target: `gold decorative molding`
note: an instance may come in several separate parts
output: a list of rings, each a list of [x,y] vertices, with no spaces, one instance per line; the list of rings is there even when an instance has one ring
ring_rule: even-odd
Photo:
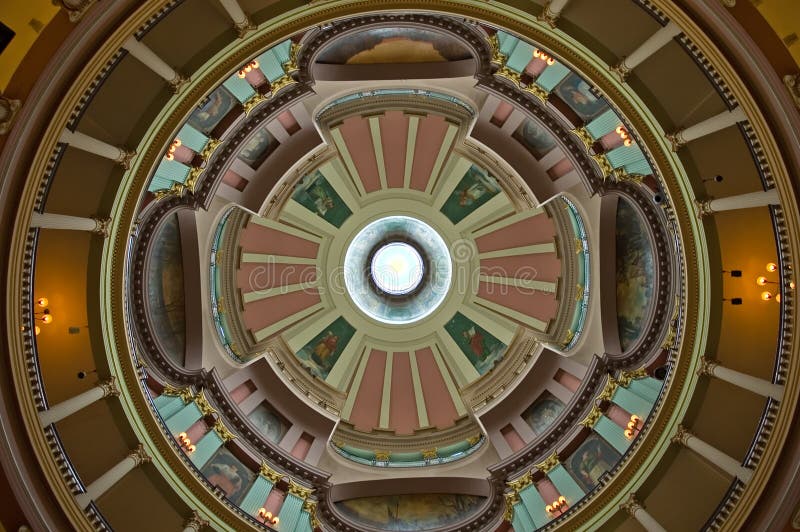
[[[95,227],[92,229],[92,233],[100,235],[104,237],[108,237],[109,235],[111,220],[110,218],[96,217],[90,217],[95,223]]]
[[[590,151],[595,142],[595,140],[589,132],[584,126],[583,126],[570,130],[581,140],[585,147],[588,153]]]
[[[506,57],[501,51],[500,47],[499,40],[496,33],[490,36],[488,40],[492,54],[490,61],[493,65],[500,67],[504,66],[506,61]]]
[[[205,147],[201,150],[200,156],[204,161],[208,161],[213,154],[216,150],[222,143],[220,139],[209,138],[207,142]]]
[[[317,516],[318,503],[315,499],[307,498],[303,504],[302,510],[307,512],[309,515],[310,523],[312,530],[321,529],[321,524]]]
[[[283,477],[283,475],[271,468],[269,464],[262,461],[260,469],[259,474],[269,480],[274,484],[279,483]]]
[[[120,393],[116,383],[116,376],[111,376],[110,378],[97,384],[102,388],[103,392],[103,398],[111,396],[117,397]]]
[[[434,448],[428,449],[424,449],[421,451],[424,460],[432,460],[438,458],[438,449],[434,447]]]
[[[532,484],[532,472],[528,471],[520,477],[512,481],[507,482],[507,486],[513,490],[517,492]]]
[[[513,521],[514,513],[514,505],[520,501],[519,495],[517,491],[511,491],[504,494],[505,507],[504,516],[504,520],[510,523]]]
[[[188,77],[184,77],[180,75],[178,75],[173,79],[167,82],[169,86],[171,91],[175,94],[179,93],[182,89],[185,86],[192,80]]]
[[[601,392],[597,397],[597,401],[611,401],[612,398],[619,384],[617,380],[613,377],[609,375],[604,388]]]
[[[602,415],[603,413],[600,408],[595,405],[586,417],[579,424],[583,426],[592,429]]]
[[[200,391],[195,395],[194,400],[195,403],[203,415],[204,416],[208,416],[216,414],[216,410],[211,406],[204,394],[204,391]]]
[[[121,155],[114,161],[119,164],[126,170],[130,168],[132,160],[136,155],[136,151],[131,151],[121,150]]]
[[[289,61],[283,63],[282,67],[284,71],[287,75],[291,75],[299,70],[299,66],[297,63],[297,58],[302,45],[293,41],[290,44]]]
[[[621,61],[617,65],[610,67],[610,71],[618,77],[620,81],[624,83],[632,70],[625,64],[625,57],[623,57]]]
[[[475,434],[475,435],[468,437],[466,441],[470,446],[474,446],[475,445],[481,440],[481,435],[479,434]]]
[[[676,152],[687,143],[683,138],[682,135],[683,130],[679,130],[675,132],[666,135],[666,139],[670,142],[671,146],[673,152]]]
[[[543,461],[533,466],[540,471],[545,474],[549,473],[550,471],[560,464],[560,462],[557,451],[553,451],[551,455]]]
[[[147,453],[141,443],[127,456],[134,461],[135,465],[138,466],[147,463],[151,462],[151,457]]]
[[[381,462],[388,462],[390,459],[391,453],[388,451],[384,451],[377,450],[373,451],[375,456],[375,460]]]
[[[236,435],[231,432],[224,424],[221,420],[217,419],[214,424],[213,429],[225,443],[236,438]]]
[[[644,378],[648,376],[647,372],[644,366],[643,366],[635,370],[629,371],[625,371],[621,372],[619,376],[616,380],[617,384],[622,387],[627,388],[633,380]]]
[[[312,488],[308,488],[299,484],[295,481],[293,479],[289,479],[289,493],[296,496],[301,499],[305,500],[312,494],[314,490]]]
[[[711,376],[714,374],[714,370],[719,364],[718,362],[711,360],[704,356],[700,358],[700,363],[697,370],[698,375],[706,375]]]
[[[716,212],[710,207],[711,198],[706,200],[694,200],[695,212],[697,218],[702,218],[713,214]]]
[[[676,443],[684,446],[688,443],[689,438],[693,436],[686,428],[681,425],[678,425],[677,431],[670,439],[671,443]]]
[[[185,405],[194,400],[194,394],[190,387],[186,387],[178,388],[173,386],[169,384],[165,384],[163,391],[163,395],[174,396],[180,397],[183,401]]]

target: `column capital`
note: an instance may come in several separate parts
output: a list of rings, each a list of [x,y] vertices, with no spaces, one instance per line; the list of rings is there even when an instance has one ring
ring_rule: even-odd
[[[59,5],[67,12],[69,20],[74,23],[79,21],[85,13],[97,0],[55,0],[51,3],[55,5]]]
[[[127,456],[134,461],[136,466],[151,462],[151,458],[146,452],[142,444],[140,443],[135,450],[134,450]]]
[[[705,357],[700,357],[700,365],[698,369],[698,375],[707,375],[712,376],[714,373],[714,369],[720,364],[717,362],[709,359]]]
[[[176,74],[174,78],[168,81],[168,84],[173,94],[177,94],[186,84],[190,82],[190,78],[181,76],[180,74]]]
[[[119,396],[120,392],[117,386],[115,376],[111,376],[110,378],[106,380],[99,383],[98,385],[103,391],[103,397],[115,396]]]
[[[726,7],[735,7],[736,3],[736,0],[721,0],[721,3]]]
[[[716,211],[713,210],[711,206],[711,202],[714,198],[713,197],[706,200],[694,200],[695,212],[697,218],[702,218],[714,214]]]
[[[667,139],[670,143],[673,152],[676,152],[685,145],[687,141],[683,138],[682,134],[685,129],[680,129],[670,134],[665,135]]]
[[[111,218],[90,217],[95,223],[95,228],[91,231],[94,233],[100,235],[104,237],[108,237],[110,228]]]
[[[17,112],[21,106],[21,102],[18,100],[6,98],[5,96],[0,95],[0,135],[6,134],[10,130]]]
[[[561,13],[554,12],[550,10],[550,6],[553,0],[548,0],[545,5],[541,13],[537,16],[537,20],[538,20],[547,24],[552,28],[556,28],[556,23]]]
[[[245,37],[248,33],[256,29],[257,27],[246,15],[244,20],[240,22],[234,23],[234,28],[237,34],[240,39]]]
[[[625,82],[627,78],[631,71],[631,69],[625,65],[625,57],[624,56],[620,62],[617,65],[610,67],[612,73],[616,74],[621,82]]]
[[[637,499],[635,493],[631,492],[628,497],[625,502],[621,503],[619,507],[630,515],[634,516],[637,510],[644,509],[640,503]]]
[[[682,445],[687,445],[689,439],[694,436],[694,435],[681,425],[678,426],[676,433],[671,437],[670,442]]]
[[[126,170],[130,168],[130,164],[132,160],[136,155],[136,151],[128,151],[121,149],[120,156],[114,161],[120,165]]]
[[[796,107],[800,110],[800,74],[788,74],[783,76],[783,81],[795,103]]]
[[[196,510],[192,510],[192,514],[184,523],[184,532],[191,530],[195,532],[199,532],[203,528],[208,526],[209,522],[206,520],[201,518],[199,514]]]

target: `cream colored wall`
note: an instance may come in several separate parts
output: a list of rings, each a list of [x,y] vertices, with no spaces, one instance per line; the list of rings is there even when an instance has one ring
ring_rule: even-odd
[[[4,91],[9,81],[38,37],[40,32],[52,19],[60,8],[53,5],[50,0],[4,0],[0,12],[0,22],[11,28],[16,34],[7,47],[0,55],[0,92]],[[39,27],[38,32],[33,26]]]

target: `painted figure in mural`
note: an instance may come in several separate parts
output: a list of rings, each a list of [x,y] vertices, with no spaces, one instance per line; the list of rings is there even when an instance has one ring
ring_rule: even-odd
[[[480,331],[474,326],[473,326],[463,332],[465,337],[469,343],[471,349],[480,360],[486,356],[484,337]]]
[[[319,183],[315,183],[315,185],[309,190],[309,194],[314,200],[315,209],[320,216],[324,216],[328,211],[334,207],[334,200]]]
[[[320,340],[318,344],[314,347],[313,354],[314,361],[320,365],[325,366],[327,360],[336,350],[339,338],[331,331],[327,331],[326,335]]]
[[[242,489],[243,484],[243,480],[236,467],[229,464],[221,463],[212,463],[210,466],[210,471],[207,476],[207,480],[213,485],[219,486],[230,498]]]
[[[597,483],[602,475],[611,468],[611,465],[605,461],[599,446],[592,449],[585,449],[581,455],[578,470],[583,479],[587,485],[593,485]]]
[[[471,206],[482,196],[488,192],[486,186],[480,182],[475,182],[471,186],[463,188],[459,192],[459,205],[463,207]]]

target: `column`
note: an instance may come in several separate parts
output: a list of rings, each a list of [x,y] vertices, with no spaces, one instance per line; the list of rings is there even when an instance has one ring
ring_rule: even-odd
[[[180,89],[188,80],[182,77],[171,67],[142,42],[138,40],[132,35],[123,43],[122,48],[128,51],[134,57],[161,77],[167,81],[174,92],[178,92]]]
[[[177,412],[168,418],[165,423],[167,427],[173,435],[177,435],[191,427],[194,423],[204,416],[194,401],[187,404]]]
[[[687,447],[732,476],[741,479],[744,483],[748,483],[752,477],[753,471],[742,466],[739,462],[703,441],[698,438],[683,427],[679,425],[678,430],[671,440],[674,443],[678,443]]]
[[[537,18],[547,23],[552,27],[555,27],[558,18],[568,2],[568,0],[548,0],[545,5],[542,12]]]
[[[203,467],[214,454],[223,444],[224,442],[216,430],[210,430],[197,442],[195,451],[189,455],[192,462],[198,469]]]
[[[48,213],[41,213],[33,212],[31,219],[31,228],[53,229],[87,231],[104,236],[108,236],[110,219],[105,218],[88,218]]]
[[[745,389],[762,396],[781,401],[784,393],[784,387],[780,385],[749,375],[722,366],[717,363],[702,356],[701,363],[700,374],[716,377],[727,382]]]
[[[631,493],[627,501],[621,504],[620,508],[626,511],[630,515],[649,532],[667,532],[650,514],[646,512],[642,506],[637,500],[635,494]]]
[[[240,508],[247,513],[255,516],[260,508],[264,506],[265,502],[273,488],[274,484],[272,480],[262,475],[259,475],[249,490],[240,504]]]
[[[286,494],[286,497],[278,515],[279,521],[279,528],[282,530],[294,530],[303,508],[304,499],[295,494],[290,491],[290,492]]]
[[[42,428],[57,422],[92,404],[97,401],[106,397],[119,395],[119,391],[116,385],[114,376],[100,383],[96,386],[76,396],[51,407],[47,410],[39,413],[39,418]]]
[[[201,529],[209,525],[208,521],[201,518],[197,511],[193,511],[192,516],[187,519],[184,524],[183,532],[200,532]]]
[[[234,23],[234,26],[240,38],[245,36],[251,30],[255,29],[255,27],[242,9],[237,0],[219,0],[220,3]]]
[[[623,82],[633,69],[671,41],[676,36],[681,33],[681,29],[677,25],[670,21],[667,25],[662,27],[629,55],[623,58],[619,64],[612,68],[613,72],[617,73]]]
[[[91,502],[97,499],[117,483],[128,473],[138,466],[150,461],[150,457],[145,452],[142,445],[140,445],[134,450],[123,460],[86,487],[86,491],[76,496],[76,500],[82,509],[86,508]]]
[[[59,139],[60,143],[65,143],[76,148],[111,160],[120,164],[126,169],[130,168],[130,163],[136,152],[128,152],[120,148],[77,131],[71,131],[68,129],[64,129]]]
[[[673,152],[687,143],[698,138],[702,137],[734,125],[739,122],[747,120],[745,113],[740,106],[731,111],[726,111],[687,128],[678,131],[672,134],[667,135],[667,139],[672,143]]]
[[[765,191],[760,191],[722,198],[699,201],[695,202],[698,217],[701,217],[723,211],[762,207],[770,205],[778,205],[780,202],[777,190],[773,188]]]

